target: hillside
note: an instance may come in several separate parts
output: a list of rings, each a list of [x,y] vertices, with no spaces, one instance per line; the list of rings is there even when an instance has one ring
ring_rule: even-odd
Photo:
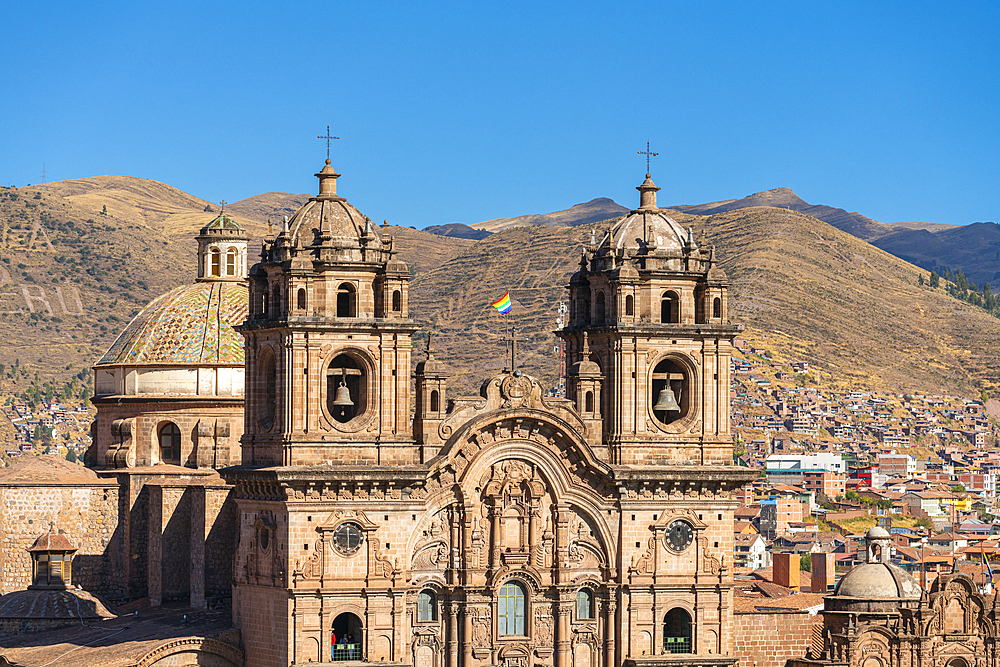
[[[515,217],[490,220],[471,225],[474,229],[495,232],[502,229],[524,226],[576,226],[589,224],[609,219],[627,213],[628,209],[607,198],[597,198],[585,203],[577,204],[567,209],[546,214],[534,214]]]
[[[828,224],[799,212],[770,208],[741,208],[708,217],[677,214],[675,220],[707,233],[733,283],[733,319],[747,324],[746,338],[795,359],[809,360],[821,373],[824,385],[973,396],[981,386],[993,390],[1000,382],[992,341],[1000,334],[1000,320],[938,292],[917,286],[917,268]],[[515,305],[511,316],[527,339],[522,346],[525,369],[554,383],[556,376],[553,334],[559,300],[565,297],[563,287],[578,263],[578,252],[589,233],[587,228],[525,227],[503,230],[471,246],[442,266],[414,280],[410,301],[420,323],[440,334],[441,355],[455,374],[452,385],[471,392],[484,375],[504,365],[503,323],[488,304],[509,288]]]
[[[937,270],[940,274],[945,267],[954,270],[961,268],[968,278],[981,286],[986,281],[996,286],[1000,280],[1000,227],[995,223],[980,222],[962,226],[953,226],[933,232],[926,229],[903,228],[873,240],[873,244],[928,271]]]
[[[824,384],[968,395],[1000,385],[993,343],[1000,332],[1000,321],[943,293],[916,286],[919,269],[815,218],[786,208],[737,208],[707,216],[676,213],[677,221],[707,232],[733,282],[733,318],[748,325],[746,338],[792,357],[810,360],[823,374]],[[130,177],[107,176],[49,184],[44,192],[37,187],[0,188],[0,332],[7,344],[0,348],[0,397],[23,391],[30,385],[57,384],[86,372],[135,313],[157,295],[193,279],[196,231],[214,216],[218,206],[161,183]],[[422,327],[441,333],[442,356],[454,373],[454,390],[474,391],[483,376],[503,366],[505,322],[487,305],[509,288],[516,307],[512,318],[527,339],[522,346],[525,368],[554,382],[556,367],[554,330],[558,305],[590,230],[588,226],[541,225],[505,228],[479,241],[444,236],[394,225],[382,229],[395,237],[399,256],[412,267],[411,310]],[[226,206],[251,235],[251,258],[268,225],[308,196],[269,192]],[[983,237],[963,241],[969,247],[988,242],[996,225],[970,227]],[[579,212],[624,209],[607,201]],[[958,227],[935,232],[934,237],[970,229]]]

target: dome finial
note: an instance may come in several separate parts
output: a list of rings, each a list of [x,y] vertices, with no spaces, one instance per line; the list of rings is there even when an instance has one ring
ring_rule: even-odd
[[[655,185],[651,179],[650,174],[647,172],[645,181],[635,189],[640,190],[640,210],[657,210],[656,193],[660,188]]]

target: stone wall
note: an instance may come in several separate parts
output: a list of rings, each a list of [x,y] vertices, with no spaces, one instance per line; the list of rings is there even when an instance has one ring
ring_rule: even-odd
[[[806,656],[813,644],[815,635],[822,631],[822,618],[805,610],[773,610],[734,614],[735,624],[734,653],[739,659],[739,667],[784,667],[786,660]]]
[[[51,523],[78,548],[73,563],[73,582],[96,594],[118,599],[124,595],[126,585],[122,576],[122,556],[117,485],[94,479],[93,485],[69,486],[0,486],[0,593],[22,590],[31,584],[31,560],[27,550],[38,536],[48,531]]]

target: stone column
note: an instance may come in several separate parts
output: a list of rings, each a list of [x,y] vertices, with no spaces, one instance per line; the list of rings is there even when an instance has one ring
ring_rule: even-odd
[[[202,609],[206,608],[205,591],[205,549],[206,527],[206,489],[202,486],[190,488],[190,554],[191,558],[189,572],[190,581],[189,588],[189,602],[191,607],[195,609]]]
[[[445,667],[458,667],[457,653],[458,649],[457,634],[457,619],[452,605],[449,601],[441,605],[444,623],[443,625],[444,645]]]
[[[163,492],[162,487],[154,485],[147,485],[146,488],[149,494],[147,518],[147,593],[150,606],[159,606],[162,601],[162,542],[163,524],[162,519],[163,511]]]
[[[462,609],[463,621],[463,634],[462,638],[463,654],[463,658],[462,667],[473,667],[472,645],[473,641],[472,618],[470,611],[467,606],[463,605]]]
[[[604,655],[604,667],[615,667],[615,630],[617,626],[615,622],[616,610],[616,601],[610,598],[605,604]]]
[[[557,602],[557,634],[555,667],[570,667],[571,663],[570,646],[570,630],[571,608],[570,603],[563,601]]]

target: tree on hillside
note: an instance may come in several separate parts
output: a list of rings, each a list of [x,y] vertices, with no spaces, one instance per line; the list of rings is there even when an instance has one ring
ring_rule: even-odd
[[[989,394],[987,390],[983,389],[981,392],[981,399],[984,404],[988,401],[989,401]]]
[[[102,210],[101,215],[106,216],[107,216],[107,209],[106,205],[104,205]]]
[[[65,457],[68,462],[74,463],[78,460],[74,449],[68,448],[66,457]]]
[[[922,274],[918,274],[918,285],[923,286],[925,282]]]
[[[938,274],[933,270],[930,275],[929,282],[929,286],[932,288],[937,288],[940,283],[940,278]]]

